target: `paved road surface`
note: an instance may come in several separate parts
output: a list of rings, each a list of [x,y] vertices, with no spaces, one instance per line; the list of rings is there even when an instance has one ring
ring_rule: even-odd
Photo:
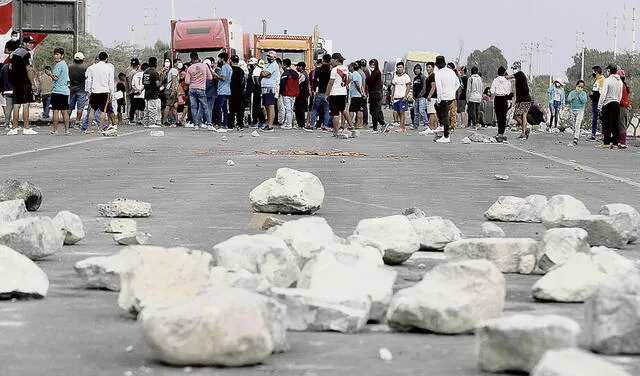
[[[84,289],[71,266],[77,261],[90,256],[113,254],[121,249],[101,230],[105,220],[96,216],[96,205],[120,196],[152,202],[154,216],[138,221],[140,229],[152,233],[154,245],[191,247],[210,251],[213,245],[237,234],[260,232],[249,225],[255,217],[248,204],[248,192],[283,166],[312,172],[320,177],[326,189],[325,203],[318,215],[325,217],[339,235],[348,236],[361,218],[397,214],[407,206],[422,207],[428,214],[451,218],[467,236],[479,236],[484,211],[501,195],[573,194],[595,212],[602,204],[620,202],[636,205],[640,183],[638,147],[623,151],[594,149],[592,143],[583,142],[577,147],[567,147],[570,135],[533,134],[527,143],[515,142],[511,145],[459,144],[466,131],[455,131],[452,145],[439,145],[416,133],[376,135],[366,134],[356,140],[335,140],[329,134],[282,130],[253,139],[247,131],[222,134],[184,129],[165,129],[166,137],[150,137],[148,131],[128,126],[117,139],[92,136],[50,137],[42,127],[38,136],[0,137],[0,161],[4,177],[27,178],[42,187],[45,197],[39,214],[53,216],[60,210],[70,210],[84,218],[88,237],[77,246],[65,247],[61,254],[39,263],[52,281],[48,296],[40,301],[0,302],[0,375],[39,376],[85,375],[104,376],[131,374],[183,375],[185,370],[155,363],[134,322],[118,310],[116,293]],[[445,336],[426,334],[370,333],[351,335],[328,333],[290,333],[292,351],[269,358],[266,364],[255,368],[231,369],[194,368],[191,373],[197,375],[351,376],[356,375],[442,375],[471,376],[483,374],[477,370],[473,335]],[[559,313],[583,322],[581,304],[534,304],[529,291],[537,277],[508,275],[508,312]],[[400,268],[397,289],[415,284],[426,270],[441,261],[442,254],[421,252]],[[272,150],[352,151],[366,153],[367,157],[278,156],[259,153]],[[501,224],[509,236],[539,237],[545,229],[536,224]],[[620,357],[611,359],[625,366],[634,374],[640,374],[640,358]],[[387,347],[394,353],[394,361],[387,365],[376,358],[379,347]],[[633,245],[621,253],[636,260],[640,246]],[[507,182],[493,179],[497,173],[511,176]],[[235,160],[235,167],[226,166],[227,159]],[[583,169],[574,171],[575,163]]]

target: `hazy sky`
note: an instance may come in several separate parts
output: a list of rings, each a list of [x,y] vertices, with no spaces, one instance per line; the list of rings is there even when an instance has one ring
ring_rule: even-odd
[[[619,51],[631,49],[631,8],[638,7],[636,18],[640,18],[640,0],[610,0],[606,2],[584,2],[551,0],[521,1],[492,0],[483,2],[472,0],[447,1],[411,0],[402,2],[377,0],[369,1],[326,0],[320,1],[208,0],[175,0],[176,19],[217,17],[233,19],[242,24],[245,32],[257,33],[262,31],[261,19],[268,19],[268,32],[280,33],[286,28],[290,34],[311,34],[315,23],[319,25],[322,38],[333,40],[334,50],[342,52],[347,59],[375,57],[384,60],[400,57],[408,50],[422,50],[442,53],[450,60],[455,60],[463,43],[462,60],[475,49],[483,49],[493,44],[502,49],[508,61],[522,60],[522,42],[539,42],[541,50],[534,64],[534,72],[549,73],[551,57],[548,52],[542,51],[551,38],[553,47],[553,74],[564,76],[572,55],[577,51],[576,30],[585,31],[585,42],[588,48],[614,49],[614,16],[618,16],[618,47]],[[169,41],[169,21],[171,17],[171,0],[88,0],[91,4],[89,27],[93,34],[107,44],[132,40],[131,25],[135,25],[133,39],[138,45],[144,42],[145,8],[150,8],[147,28],[147,40],[149,45],[159,38]]]

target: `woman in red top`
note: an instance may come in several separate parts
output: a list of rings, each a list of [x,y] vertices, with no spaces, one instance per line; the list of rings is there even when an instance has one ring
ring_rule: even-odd
[[[627,149],[626,141],[629,122],[629,111],[631,107],[629,97],[630,91],[625,81],[626,74],[623,70],[619,70],[618,73],[623,83],[623,92],[620,104],[619,131],[619,143],[618,148],[623,149]]]

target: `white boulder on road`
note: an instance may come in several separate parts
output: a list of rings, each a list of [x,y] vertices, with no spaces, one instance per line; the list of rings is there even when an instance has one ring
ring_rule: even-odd
[[[325,191],[320,179],[316,176],[307,172],[302,172],[288,168],[281,168],[277,170],[276,177],[267,180],[252,190],[249,196],[252,208],[257,212],[270,213],[297,214],[311,214],[321,209],[324,199]]]

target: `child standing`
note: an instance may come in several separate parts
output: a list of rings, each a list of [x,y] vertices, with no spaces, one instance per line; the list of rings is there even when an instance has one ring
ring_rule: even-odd
[[[584,116],[585,106],[588,100],[585,92],[584,91],[584,86],[585,84],[583,80],[579,80],[576,84],[576,89],[570,92],[567,98],[567,101],[570,105],[572,117],[574,121],[574,133],[573,144],[577,146],[581,128],[582,121]]]
[[[118,125],[123,125],[123,113],[125,110],[125,102],[126,84],[125,86],[126,81],[126,77],[125,73],[121,72],[118,76],[118,81],[116,85],[116,91],[114,95],[117,102],[117,113]]]

